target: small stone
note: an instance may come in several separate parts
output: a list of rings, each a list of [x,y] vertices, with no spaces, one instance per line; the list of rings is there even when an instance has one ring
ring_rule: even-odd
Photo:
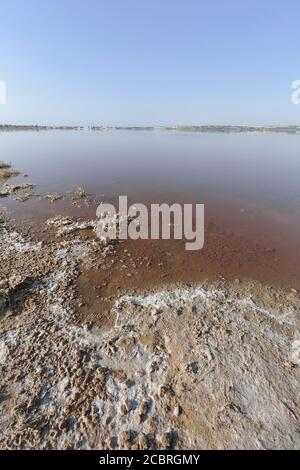
[[[141,424],[146,419],[148,412],[149,407],[147,401],[143,401],[140,406],[139,409],[139,420]]]
[[[8,279],[0,279],[0,290],[5,289],[7,289],[9,287],[9,283]]]
[[[293,362],[289,361],[288,361],[284,363],[284,366],[289,370],[293,370],[295,368],[295,364]]]
[[[174,416],[177,417],[181,414],[182,410],[180,406],[181,405],[176,405],[173,412]]]
[[[9,284],[12,289],[13,289],[19,285],[23,282],[23,278],[21,276],[17,275],[14,275],[9,278]]]

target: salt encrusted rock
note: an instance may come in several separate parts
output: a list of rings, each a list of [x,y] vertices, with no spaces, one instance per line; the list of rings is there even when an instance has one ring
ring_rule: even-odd
[[[51,203],[55,202],[59,200],[63,199],[63,196],[56,194],[49,194],[45,196],[45,199],[49,201]]]
[[[7,183],[3,185],[3,190],[6,192],[10,194],[22,190],[32,189],[34,186],[34,184],[30,183],[24,183],[13,185]]]
[[[8,289],[9,287],[9,279],[5,278],[1,279],[0,280],[0,290]]]

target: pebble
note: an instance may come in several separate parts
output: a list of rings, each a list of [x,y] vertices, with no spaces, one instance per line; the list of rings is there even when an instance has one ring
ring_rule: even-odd
[[[182,410],[180,406],[181,405],[176,405],[174,409],[174,412],[173,413],[175,417],[177,417],[181,414]]]
[[[149,406],[147,401],[143,401],[140,406],[139,409],[139,420],[141,424],[146,419],[148,412]]]

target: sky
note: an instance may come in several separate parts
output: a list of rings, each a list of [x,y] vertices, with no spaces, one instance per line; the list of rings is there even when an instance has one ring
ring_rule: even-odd
[[[104,0],[0,0],[0,79],[6,82],[6,105],[0,105],[0,123],[76,125],[125,125],[232,124],[300,124],[300,107],[291,103],[291,83],[300,78],[300,0],[226,0]]]

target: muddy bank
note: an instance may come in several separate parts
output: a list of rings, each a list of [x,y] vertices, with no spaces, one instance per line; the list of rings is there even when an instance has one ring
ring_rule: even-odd
[[[120,449],[181,448],[234,449],[299,448],[299,381],[300,347],[299,323],[300,299],[297,291],[275,288],[252,281],[205,281],[187,284],[178,283],[149,289],[127,287],[99,300],[108,302],[89,316],[91,298],[84,298],[78,281],[96,272],[107,278],[119,250],[114,245],[103,247],[88,231],[68,230],[57,233],[64,225],[50,224],[50,235],[41,241],[20,233],[7,221],[1,220],[0,225],[0,444],[1,448],[34,449]]]
[[[108,304],[106,299],[129,289],[155,288],[166,283],[189,282],[197,283],[207,279],[215,280],[223,276],[232,282],[235,278],[254,279],[276,286],[300,290],[300,268],[299,217],[295,220],[288,212],[249,205],[241,205],[241,201],[222,202],[221,198],[205,201],[205,244],[203,250],[191,252],[185,251],[185,241],[173,240],[129,240],[117,246],[113,264],[108,271],[90,270],[88,276],[79,278],[79,288],[86,304],[93,304],[92,312]],[[117,194],[96,194],[79,185],[63,187],[60,192],[54,192],[52,187],[46,189],[26,173],[22,173],[20,168],[16,169],[6,162],[0,162],[0,206],[14,219],[19,228],[27,227],[35,230],[39,238],[48,218],[54,219],[59,213],[67,219],[72,218],[92,232],[97,207],[102,202],[111,203],[118,207]],[[166,190],[159,194],[144,194],[140,201],[148,207],[153,203],[167,203],[171,205],[176,201],[195,203],[200,200],[184,199],[192,196],[187,194],[170,194]],[[130,204],[140,199],[138,194],[136,200],[129,196]],[[86,221],[90,221],[92,226],[86,227]],[[83,233],[90,237],[92,233]],[[101,285],[101,293],[97,287]],[[104,298],[102,305],[100,297]],[[16,179],[13,174],[19,175]]]

